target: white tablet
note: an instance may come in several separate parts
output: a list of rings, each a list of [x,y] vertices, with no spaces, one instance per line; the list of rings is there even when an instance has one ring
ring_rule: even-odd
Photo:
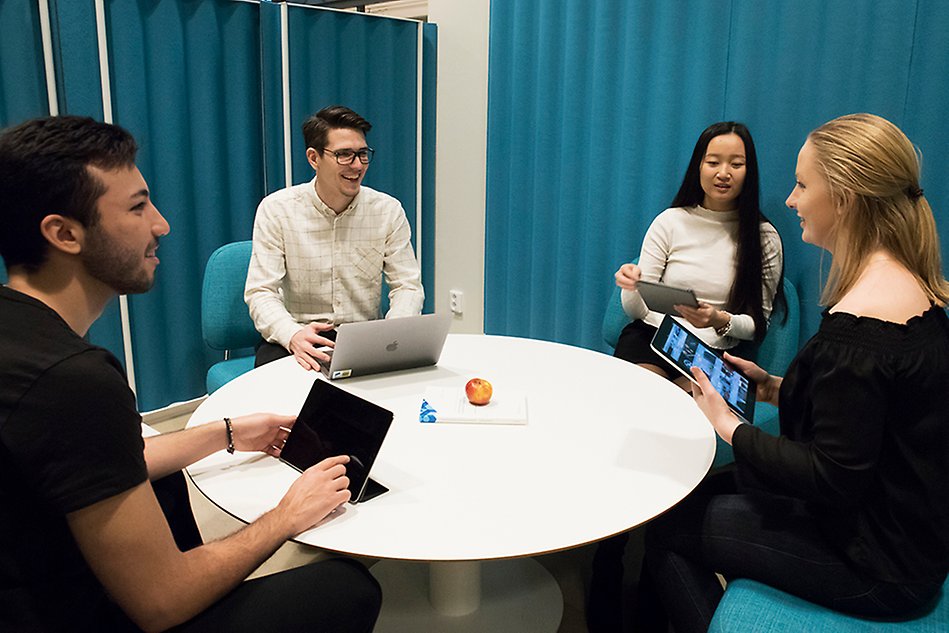
[[[693,365],[704,371],[715,389],[738,416],[749,423],[753,423],[754,411],[756,399],[756,384],[736,367],[725,360],[721,351],[707,346],[694,334],[685,328],[674,319],[667,315],[663,320],[654,337],[651,344],[652,349],[676,368],[694,383],[690,369]]]
[[[698,308],[698,302],[693,291],[689,289],[680,288],[659,283],[640,281],[636,284],[638,290],[649,310],[666,314],[680,314],[674,309],[674,305],[684,305]]]

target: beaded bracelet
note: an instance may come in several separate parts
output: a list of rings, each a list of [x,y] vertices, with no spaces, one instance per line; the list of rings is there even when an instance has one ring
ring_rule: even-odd
[[[231,419],[227,417],[223,417],[226,427],[227,448],[226,449],[229,454],[233,454],[235,450],[233,439],[233,431],[232,426]]]

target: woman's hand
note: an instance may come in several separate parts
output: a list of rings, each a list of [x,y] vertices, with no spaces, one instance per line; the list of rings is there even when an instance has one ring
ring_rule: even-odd
[[[733,433],[742,423],[739,419],[730,409],[720,394],[714,389],[705,373],[697,367],[693,366],[690,371],[698,384],[693,386],[693,398],[703,413],[711,423],[716,432],[727,443],[731,446]]]
[[[725,326],[731,318],[729,314],[723,311],[719,310],[704,302],[699,302],[697,308],[684,305],[678,305],[674,306],[677,312],[695,327],[700,328],[710,327],[719,329]]]
[[[751,361],[746,360],[732,355],[726,352],[724,355],[726,360],[737,368],[756,384],[756,400],[759,402],[765,402],[779,407],[779,394],[780,388],[783,378],[771,375]]]
[[[637,285],[641,278],[641,270],[639,266],[635,264],[629,263],[621,266],[614,275],[616,281],[616,285],[625,290],[634,291],[637,289]]]

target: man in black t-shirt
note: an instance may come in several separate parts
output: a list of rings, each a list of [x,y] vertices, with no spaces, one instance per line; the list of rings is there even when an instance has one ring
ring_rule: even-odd
[[[287,539],[313,526],[349,498],[345,456],[331,458],[306,471],[291,487],[278,506],[233,536],[181,552],[150,484],[220,449],[258,451],[277,456],[295,418],[257,413],[143,441],[140,417],[120,364],[110,353],[82,339],[114,295],[148,291],[154,281],[159,240],[170,228],[153,204],[145,182],[135,165],[136,143],[122,128],[79,117],[52,117],[29,121],[0,134],[0,252],[8,268],[9,284],[0,287],[0,520],[0,631],[67,631],[162,630],[178,625],[180,631],[286,630],[371,631],[380,605],[379,587],[363,567],[349,560],[327,561],[251,581],[241,582]]]

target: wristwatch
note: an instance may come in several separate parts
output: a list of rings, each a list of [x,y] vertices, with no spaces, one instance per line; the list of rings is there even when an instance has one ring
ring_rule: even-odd
[[[716,334],[722,337],[728,336],[731,330],[732,326],[732,315],[726,312],[728,319],[725,325],[719,328],[715,328]]]

